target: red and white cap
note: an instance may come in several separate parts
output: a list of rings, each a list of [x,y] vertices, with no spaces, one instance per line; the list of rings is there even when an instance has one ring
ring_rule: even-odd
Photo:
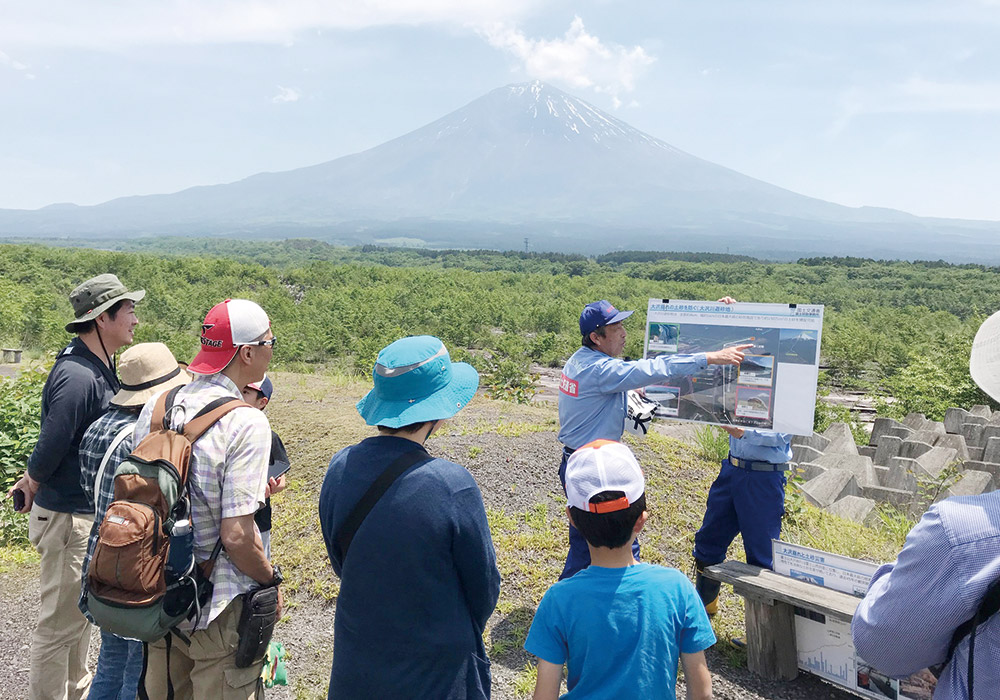
[[[260,338],[270,327],[268,316],[260,306],[252,301],[240,299],[228,299],[213,307],[208,313],[202,326],[201,341],[201,349],[188,367],[189,372],[207,375],[220,372],[228,365],[235,355],[239,346],[250,343]]]
[[[567,497],[570,506],[594,513],[606,513],[627,509],[643,495],[645,485],[643,472],[631,450],[620,442],[601,439],[590,442],[577,450],[568,458],[565,475]],[[591,504],[590,499],[600,493],[609,491],[623,492],[625,496],[615,500]]]

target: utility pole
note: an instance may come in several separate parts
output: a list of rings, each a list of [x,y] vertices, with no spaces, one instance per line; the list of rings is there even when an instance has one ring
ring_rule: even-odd
[[[529,244],[529,240],[526,236],[524,239],[525,253],[528,253]]]

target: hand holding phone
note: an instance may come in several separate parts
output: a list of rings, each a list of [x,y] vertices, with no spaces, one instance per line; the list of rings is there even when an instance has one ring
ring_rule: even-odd
[[[20,512],[25,509],[26,501],[24,491],[19,488],[14,488],[11,493],[11,496],[13,504],[13,508],[15,512]]]

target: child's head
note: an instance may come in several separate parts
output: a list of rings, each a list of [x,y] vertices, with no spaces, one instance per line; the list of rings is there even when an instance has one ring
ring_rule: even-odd
[[[243,388],[242,393],[245,402],[262,410],[270,400],[273,393],[273,384],[270,379],[266,374],[262,381],[255,383],[250,383]]]
[[[591,546],[613,548],[630,545],[634,537],[636,524],[646,507],[643,473],[631,450],[621,443],[607,440],[596,440],[575,451],[568,459],[565,476],[570,515],[576,527]]]

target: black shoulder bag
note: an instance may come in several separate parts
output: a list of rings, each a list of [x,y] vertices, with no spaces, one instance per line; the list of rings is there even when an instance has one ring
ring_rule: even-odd
[[[942,670],[952,659],[957,646],[968,636],[970,644],[967,675],[969,700],[974,700],[974,656],[976,633],[978,626],[1000,611],[1000,579],[992,583],[988,588],[975,615],[966,621],[955,630],[950,643],[946,660],[941,666]]]
[[[353,539],[359,528],[371,510],[394,482],[402,475],[416,465],[421,464],[432,459],[422,447],[408,452],[398,458],[385,469],[365,493],[347,517],[337,536],[337,543],[340,550],[342,565],[346,557],[347,553]]]

